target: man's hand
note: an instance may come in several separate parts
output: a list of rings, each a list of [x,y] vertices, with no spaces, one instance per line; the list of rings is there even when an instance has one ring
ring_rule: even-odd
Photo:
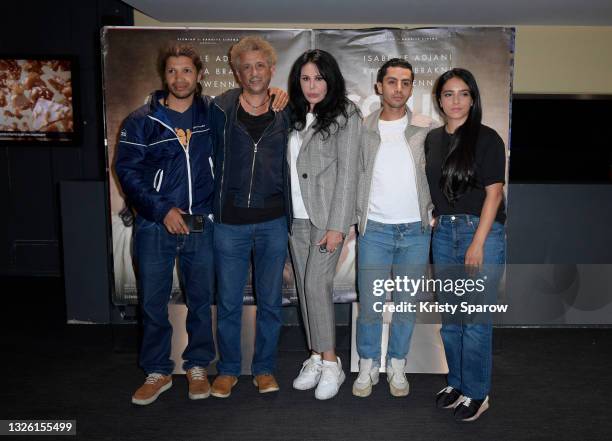
[[[343,239],[343,236],[341,232],[330,230],[328,230],[320,241],[316,245],[320,246],[324,246],[328,252],[333,253],[336,249]]]
[[[274,100],[271,104],[271,107],[274,112],[279,112],[283,110],[287,105],[289,101],[289,97],[286,91],[282,89],[273,87],[275,88],[269,88],[268,93],[270,97],[274,96]]]
[[[178,208],[174,207],[165,215],[163,222],[165,226],[169,233],[174,234],[189,234],[189,228],[185,223],[182,217],[183,211]]]

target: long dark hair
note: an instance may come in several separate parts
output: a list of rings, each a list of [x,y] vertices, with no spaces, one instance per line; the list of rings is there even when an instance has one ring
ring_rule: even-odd
[[[481,125],[482,109],[479,91],[476,81],[472,73],[465,69],[455,68],[441,75],[436,83],[435,89],[436,103],[441,114],[445,115],[441,105],[441,93],[446,82],[453,78],[458,78],[464,81],[468,87],[473,102],[466,120],[455,132],[449,147],[449,151],[442,165],[442,173],[439,185],[443,193],[451,204],[455,202],[475,183],[475,146]]]
[[[316,65],[320,74],[327,83],[327,93],[323,100],[314,106],[313,111],[316,117],[316,122],[313,128],[322,134],[325,139],[344,127],[349,116],[348,109],[350,102],[347,97],[345,82],[337,62],[331,54],[323,50],[316,49],[306,51],[296,59],[289,74],[288,89],[290,100],[289,104],[291,112],[291,128],[300,131],[305,127],[307,114],[310,106],[302,91],[300,80],[302,67],[310,62]],[[343,127],[335,119],[341,114],[345,120]]]

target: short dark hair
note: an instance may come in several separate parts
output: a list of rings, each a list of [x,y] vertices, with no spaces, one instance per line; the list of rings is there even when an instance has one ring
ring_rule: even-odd
[[[157,67],[165,90],[167,91],[167,85],[165,81],[165,71],[168,58],[184,56],[191,59],[196,69],[196,73],[199,74],[203,68],[203,62],[197,50],[192,46],[188,44],[169,44],[169,45],[161,49],[159,53]],[[196,90],[197,95],[201,95],[202,91],[202,85],[198,82]]]
[[[377,83],[382,83],[385,75],[386,75],[388,68],[393,67],[398,67],[408,69],[410,70],[413,80],[414,78],[414,74],[412,65],[408,61],[397,58],[392,58],[383,64],[379,69],[377,75],[377,80],[376,78]]]

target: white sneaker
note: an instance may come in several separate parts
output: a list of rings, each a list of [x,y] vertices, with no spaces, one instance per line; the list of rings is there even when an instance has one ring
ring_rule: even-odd
[[[337,362],[333,362],[325,360],[322,361],[322,371],[320,379],[315,392],[315,398],[321,400],[329,399],[335,396],[338,392],[339,388],[345,379],[345,375],[342,369],[340,357],[337,357]]]
[[[359,374],[353,385],[352,391],[353,395],[360,397],[366,397],[370,395],[372,391],[372,387],[378,383],[379,379],[379,367],[378,363],[375,364],[372,359],[359,359]]]
[[[409,391],[409,385],[404,372],[406,361],[405,359],[399,359],[391,358],[387,363],[386,370],[391,396],[400,397],[408,395]]]
[[[321,358],[320,354],[313,354],[304,362],[299,374],[293,381],[293,388],[299,390],[308,390],[314,388],[319,382],[321,376],[322,366]]]

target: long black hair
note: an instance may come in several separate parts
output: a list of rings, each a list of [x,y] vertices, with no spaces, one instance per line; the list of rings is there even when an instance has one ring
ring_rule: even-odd
[[[449,147],[449,151],[442,165],[442,173],[439,185],[450,204],[456,202],[469,188],[474,186],[475,180],[475,147],[481,125],[482,113],[481,99],[476,81],[472,73],[465,69],[455,68],[441,75],[436,82],[435,91],[436,103],[441,114],[445,115],[440,102],[443,88],[446,82],[453,78],[458,78],[466,83],[473,102],[465,122],[455,131]]]
[[[345,82],[337,62],[331,54],[323,50],[316,49],[306,51],[296,59],[289,74],[288,89],[290,99],[289,104],[291,112],[291,128],[299,131],[305,128],[307,115],[310,105],[303,93],[300,81],[302,67],[310,62],[316,65],[320,74],[327,83],[327,93],[323,100],[314,106],[313,112],[316,117],[316,122],[313,127],[316,131],[322,133],[324,140],[344,127],[349,117],[349,110],[350,102],[347,97]],[[345,121],[342,128],[336,119],[339,115],[343,116]]]

